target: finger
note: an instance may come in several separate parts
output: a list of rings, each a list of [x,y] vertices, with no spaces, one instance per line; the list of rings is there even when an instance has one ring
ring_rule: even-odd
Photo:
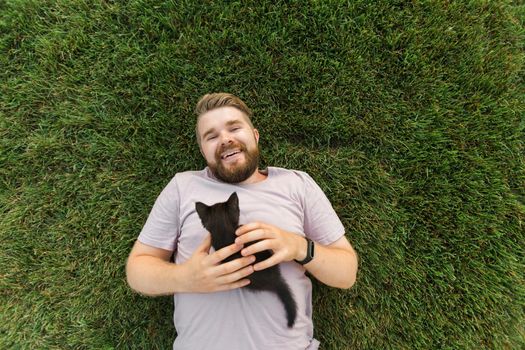
[[[229,275],[238,271],[248,266],[251,268],[251,264],[255,263],[255,256],[247,256],[230,261],[216,266],[210,271],[212,276],[224,276]],[[253,273],[253,268],[252,271]]]
[[[240,288],[244,287],[250,284],[252,282],[248,279],[244,279],[233,283],[220,285],[216,289],[215,287],[215,291],[225,291]]]
[[[204,239],[201,243],[197,248],[196,251],[199,252],[209,253],[209,251],[211,247],[211,234],[209,233],[207,233]]]
[[[245,244],[249,242],[265,239],[270,238],[274,238],[274,236],[268,231],[264,229],[258,229],[251,231],[240,236],[235,239],[235,243],[241,244]]]
[[[269,258],[265,260],[254,265],[253,264],[254,271],[258,271],[263,270],[278,264],[282,262],[282,260],[276,253]]]
[[[240,251],[243,247],[243,245],[234,243],[234,244],[225,247],[217,251],[216,251],[208,256],[210,264],[215,265],[219,264],[222,261],[228,257]]]
[[[236,235],[242,235],[246,233],[254,230],[263,228],[264,224],[263,224],[259,222],[254,222],[246,224],[245,224],[239,227],[236,231]]]
[[[223,276],[217,279],[218,284],[229,284],[234,283],[250,275],[254,272],[254,269],[252,265],[250,265],[234,272]]]
[[[258,242],[252,244],[241,251],[241,255],[244,256],[248,256],[253,255],[256,253],[261,252],[267,250],[272,250],[273,246],[271,240],[267,239],[265,239]]]

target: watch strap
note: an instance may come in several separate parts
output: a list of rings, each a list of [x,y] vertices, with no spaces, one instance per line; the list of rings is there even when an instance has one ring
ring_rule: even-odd
[[[302,261],[294,260],[298,263],[302,265],[304,265],[310,262],[314,257],[314,250],[315,246],[313,241],[310,239],[306,237],[305,238],[307,242],[307,253],[305,259],[301,260]]]

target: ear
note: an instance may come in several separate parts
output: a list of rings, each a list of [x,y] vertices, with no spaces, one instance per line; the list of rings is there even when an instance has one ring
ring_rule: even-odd
[[[260,136],[258,130],[254,128],[253,130],[254,136],[256,140],[257,145],[258,144]]]
[[[200,153],[205,160],[206,160],[206,158],[203,151],[202,144],[202,140],[200,140],[199,142],[198,140],[198,145]],[[198,135],[197,137],[199,137]]]
[[[236,192],[234,192],[230,197],[227,202],[228,215],[229,215],[232,222],[236,225],[238,224],[240,212],[239,207],[239,201]]]
[[[196,210],[200,218],[203,223],[206,222],[207,216],[208,218],[209,207],[203,203],[200,202],[196,202],[195,205]]]
[[[199,133],[199,125],[200,117],[201,116],[197,117],[197,122],[195,128],[196,139],[199,147],[199,150],[202,156],[206,159],[204,155],[204,153],[202,147],[202,141],[201,137]]]
[[[238,208],[239,203],[238,198],[238,196],[236,192],[233,192],[230,196],[228,200],[227,199],[228,205],[235,206]]]

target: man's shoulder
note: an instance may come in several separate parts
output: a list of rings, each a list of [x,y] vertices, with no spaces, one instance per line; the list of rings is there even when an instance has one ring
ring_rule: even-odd
[[[278,181],[280,184],[294,187],[299,188],[304,191],[309,191],[313,189],[318,190],[316,189],[320,188],[315,179],[308,173],[304,171],[300,170],[283,168],[275,167],[269,167],[269,170],[273,179]]]
[[[200,178],[203,179],[207,177],[205,169],[201,170],[191,170],[179,172],[172,177],[166,187],[176,186],[175,187],[183,188],[189,185],[193,181]]]
[[[272,176],[277,177],[281,176],[286,177],[290,177],[291,179],[302,180],[307,179],[311,179],[311,177],[307,172],[299,170],[277,167],[269,167],[269,171],[271,172]]]
[[[189,170],[176,173],[173,179],[179,182],[180,181],[185,181],[190,180],[194,178],[206,178],[207,176],[206,169],[201,169],[203,170]]]

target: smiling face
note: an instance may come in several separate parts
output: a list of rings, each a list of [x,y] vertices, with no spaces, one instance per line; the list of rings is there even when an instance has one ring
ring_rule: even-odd
[[[199,116],[197,124],[197,134],[201,151],[212,173],[220,180],[229,183],[237,183],[248,182],[258,174],[258,166],[259,154],[258,145],[259,135],[257,130],[252,127],[245,114],[235,107],[221,107],[209,111]]]

